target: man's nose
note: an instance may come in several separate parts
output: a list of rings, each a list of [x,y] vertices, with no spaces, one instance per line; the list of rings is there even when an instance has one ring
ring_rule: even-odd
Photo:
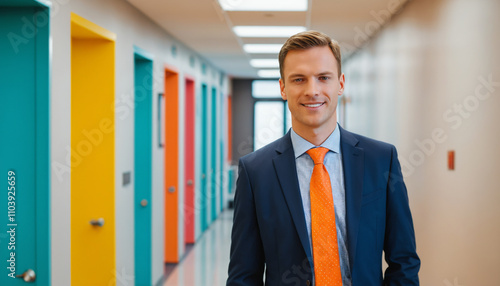
[[[318,96],[319,94],[319,87],[318,83],[315,79],[311,79],[307,81],[306,90],[306,95],[311,97]]]

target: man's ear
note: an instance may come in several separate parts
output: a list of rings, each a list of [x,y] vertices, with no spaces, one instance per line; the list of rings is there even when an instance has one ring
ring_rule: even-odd
[[[279,82],[280,86],[280,90],[281,96],[283,100],[287,100],[287,97],[285,91],[285,85],[282,79],[280,77]]]
[[[343,73],[342,73],[340,77],[339,76],[339,80],[340,88],[338,94],[339,96],[343,94],[345,85],[345,77]]]

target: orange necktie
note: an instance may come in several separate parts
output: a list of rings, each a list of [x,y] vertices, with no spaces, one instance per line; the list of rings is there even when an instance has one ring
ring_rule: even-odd
[[[311,215],[312,243],[314,267],[316,286],[342,286],[342,281],[339,257],[335,217],[334,206],[330,178],[327,170],[323,163],[326,154],[329,149],[322,147],[318,147],[307,151],[314,162],[314,168],[312,174],[310,185]]]

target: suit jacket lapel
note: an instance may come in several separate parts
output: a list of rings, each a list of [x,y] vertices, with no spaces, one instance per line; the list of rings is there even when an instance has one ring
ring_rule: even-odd
[[[288,132],[282,139],[280,144],[276,150],[278,154],[273,160],[276,173],[281,186],[281,188],[297,231],[299,238],[312,267],[313,263],[304,215],[304,212],[300,192],[296,168],[294,151],[291,143],[290,132]]]
[[[348,246],[349,262],[351,269],[352,269],[356,252],[356,248],[360,217],[362,200],[363,186],[364,160],[364,152],[362,148],[356,147],[358,140],[350,133],[341,128],[341,148],[343,164],[345,188],[346,206],[347,248]]]

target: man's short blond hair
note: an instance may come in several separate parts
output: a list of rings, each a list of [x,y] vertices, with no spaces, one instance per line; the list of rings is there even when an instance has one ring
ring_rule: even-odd
[[[280,74],[283,81],[284,79],[284,61],[286,56],[289,51],[296,50],[303,50],[315,47],[319,47],[328,46],[331,50],[337,62],[338,70],[338,75],[340,78],[341,72],[341,51],[338,42],[332,39],[324,33],[317,31],[310,30],[296,34],[290,37],[285,43],[282,47],[279,54],[279,60]]]

